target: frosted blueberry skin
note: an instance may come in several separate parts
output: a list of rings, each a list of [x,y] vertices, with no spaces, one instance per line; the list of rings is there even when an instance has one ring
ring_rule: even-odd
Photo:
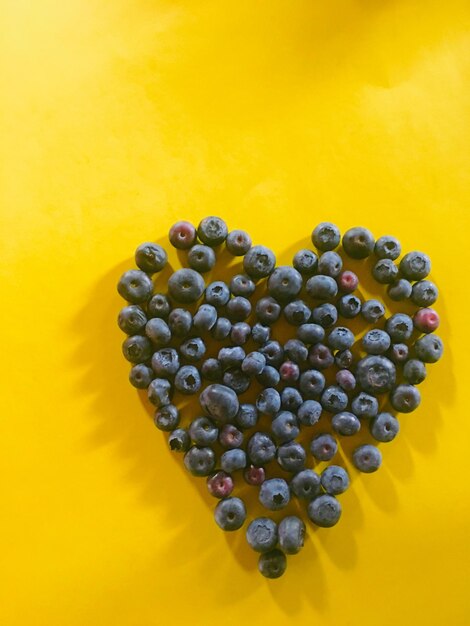
[[[380,259],[374,266],[372,270],[372,274],[374,278],[378,283],[383,284],[390,284],[395,282],[398,276],[398,267],[394,264],[392,260],[388,259]]]
[[[318,250],[323,252],[333,250],[338,247],[341,239],[340,231],[335,224],[328,222],[322,222],[316,226],[311,235],[312,242]]]
[[[435,284],[428,280],[421,280],[421,281],[414,283],[412,288],[411,299],[413,303],[419,306],[426,307],[430,306],[435,303],[438,297],[438,290]]]
[[[236,322],[231,328],[230,333],[230,337],[233,344],[238,345],[244,345],[249,340],[251,333],[251,327],[248,323],[244,322]]]
[[[278,549],[275,549],[261,554],[259,558],[258,565],[259,572],[266,578],[275,579],[283,575],[286,569],[287,563],[286,557],[282,551]]]
[[[148,301],[152,294],[153,290],[153,283],[147,274],[139,270],[129,270],[122,275],[118,283],[117,289],[119,294],[127,301],[133,304],[139,304]]]
[[[367,354],[373,355],[377,355],[384,354],[389,348],[391,344],[391,340],[389,335],[385,331],[378,329],[372,329],[365,334],[362,339],[362,345]]]
[[[215,453],[210,447],[201,447],[193,446],[184,454],[184,465],[189,472],[195,476],[207,476],[214,470],[215,464]]]
[[[391,300],[396,301],[400,301],[408,299],[412,293],[412,284],[407,280],[403,278],[399,278],[399,279],[389,284],[387,289],[387,293]]]
[[[171,339],[171,332],[167,323],[163,319],[159,318],[151,318],[147,323],[145,329],[145,333],[152,342],[155,347],[162,347],[166,346],[170,343]]]
[[[239,428],[244,429],[248,429],[253,428],[257,424],[259,417],[258,411],[255,405],[247,403],[243,403],[239,405],[239,409],[234,419],[235,422]]]
[[[304,544],[305,532],[306,528],[304,522],[299,517],[292,515],[293,516],[288,516],[282,519],[278,526],[279,544],[284,553],[289,554],[296,554],[300,551]]]
[[[189,434],[184,428],[178,428],[171,432],[168,438],[168,443],[170,450],[177,452],[186,452],[190,448],[191,442]]]
[[[414,251],[406,254],[401,260],[399,266],[401,274],[406,278],[410,280],[417,281],[423,280],[429,274],[431,267],[429,256],[424,253],[418,251]]]
[[[191,363],[195,363],[202,359],[206,352],[206,346],[203,340],[199,337],[195,337],[185,340],[180,346],[180,353],[185,359]]]
[[[377,300],[371,298],[362,304],[361,313],[363,318],[370,323],[376,323],[385,313],[385,309],[383,304]]]
[[[259,345],[263,345],[270,340],[271,331],[270,327],[257,322],[252,327],[251,332],[251,336],[254,342]]]
[[[338,326],[331,330],[327,340],[329,347],[335,350],[344,350],[348,349],[352,347],[355,341],[355,336],[349,328],[341,326]]]
[[[281,392],[281,408],[287,411],[294,412],[300,407],[303,402],[303,398],[301,394],[297,388],[293,387],[285,387]]]
[[[144,272],[152,274],[161,271],[165,266],[167,262],[167,254],[164,248],[156,243],[147,242],[140,245],[135,252],[135,257],[136,265]]]
[[[256,466],[264,466],[275,458],[276,452],[276,446],[272,438],[267,433],[261,432],[257,432],[252,435],[248,442],[247,449],[248,456],[251,462]]]
[[[355,434],[360,430],[361,426],[360,420],[354,413],[343,411],[334,415],[331,422],[333,428],[335,432],[342,436],[351,436]]]
[[[153,404],[158,408],[165,406],[170,404],[173,390],[171,384],[168,380],[160,378],[155,378],[150,384],[148,388],[148,395],[149,401]]]
[[[389,413],[384,412],[379,414],[370,421],[370,432],[374,439],[380,442],[390,442],[395,438],[399,431],[399,422],[394,416]]]
[[[265,357],[267,365],[273,365],[271,366],[279,367],[283,361],[284,352],[282,346],[276,341],[269,341],[263,346],[259,348],[259,352],[261,352]]]
[[[231,367],[236,367],[241,365],[246,357],[245,350],[240,346],[228,346],[220,349],[218,353],[218,359],[224,369]]]
[[[217,311],[215,307],[209,304],[202,304],[198,309],[195,314],[193,320],[193,325],[196,331],[201,332],[206,332],[210,330],[215,326],[217,319]]]
[[[328,347],[321,343],[319,343],[314,345],[310,348],[309,353],[308,361],[314,368],[319,369],[326,369],[333,365],[334,361],[334,357],[329,347]]]
[[[307,360],[308,356],[308,349],[304,343],[298,339],[290,339],[285,343],[283,347],[284,351],[284,357],[298,364],[302,364]]]
[[[318,526],[327,528],[335,525],[339,520],[341,516],[342,508],[340,503],[334,496],[327,494],[319,495],[308,504],[307,513],[312,522]]]
[[[273,252],[265,246],[259,245],[255,245],[245,254],[243,261],[243,267],[246,274],[255,279],[258,279],[266,277],[270,275],[274,269],[276,262],[276,258]]]
[[[324,409],[332,413],[337,413],[344,410],[348,405],[349,400],[347,395],[343,389],[336,385],[331,385],[326,388],[323,392],[320,401]]]
[[[297,339],[308,345],[316,344],[323,341],[325,337],[325,331],[323,327],[318,324],[312,323],[304,323],[298,327],[296,333]]]
[[[210,304],[218,308],[226,305],[226,304],[230,298],[230,290],[226,283],[222,281],[214,281],[207,286],[205,290],[205,301]]]
[[[312,274],[316,271],[318,260],[318,256],[311,250],[307,249],[303,249],[298,251],[295,255],[293,259],[293,265],[295,269],[303,275],[307,276]]]
[[[174,383],[175,388],[180,392],[186,395],[192,395],[198,392],[201,387],[201,378],[198,369],[191,365],[183,365],[178,371],[175,376]]]
[[[228,232],[226,224],[221,218],[214,216],[209,216],[200,221],[197,231],[197,235],[202,242],[208,246],[213,247],[217,246],[223,243],[226,239]]]
[[[336,306],[330,303],[324,303],[312,309],[311,321],[323,327],[324,328],[328,328],[332,326],[337,322],[338,316],[338,312]]]
[[[230,497],[220,500],[216,507],[214,515],[217,524],[223,531],[234,531],[239,529],[244,523],[246,519],[246,508],[243,500],[237,497]]]
[[[128,335],[136,335],[142,333],[148,320],[144,311],[139,305],[130,305],[122,308],[118,316],[118,325],[121,330]]]
[[[407,361],[409,353],[409,348],[407,344],[403,343],[394,343],[389,350],[388,353],[389,358],[396,364],[401,364]]]
[[[157,376],[163,378],[173,376],[178,370],[180,366],[179,357],[177,350],[173,348],[162,348],[154,353],[152,356],[151,362],[153,370]]]
[[[417,359],[410,359],[404,364],[403,371],[403,375],[406,382],[413,385],[419,384],[425,380],[427,374],[426,369],[425,363]]]
[[[198,446],[209,446],[217,441],[218,435],[218,428],[212,420],[204,416],[194,418],[189,427],[189,434],[192,441]]]
[[[165,406],[164,406],[157,409],[154,416],[154,422],[157,428],[163,431],[171,431],[178,427],[180,420],[180,414],[178,408],[174,405],[170,404]]]
[[[361,312],[362,308],[362,304],[360,299],[356,295],[348,294],[341,297],[338,302],[338,310],[341,316],[347,319],[351,319],[357,316]]]
[[[178,221],[170,228],[169,235],[169,242],[176,248],[182,250],[190,248],[196,241],[197,236],[195,227],[190,222],[184,221]]]
[[[230,290],[233,296],[242,296],[248,298],[255,292],[256,286],[253,280],[247,276],[241,274],[237,274],[231,279],[230,284]]]
[[[335,280],[331,276],[321,275],[315,275],[308,279],[306,286],[306,290],[309,296],[312,298],[320,300],[327,300],[336,296],[338,291],[338,286]]]
[[[237,256],[242,256],[246,254],[249,250],[251,248],[252,242],[251,238],[248,233],[242,230],[234,230],[229,232],[226,239],[226,245],[227,249],[232,255]]]
[[[272,324],[279,319],[281,312],[281,306],[274,298],[270,297],[265,297],[258,300],[255,307],[257,319],[263,324],[268,326]]]
[[[375,244],[374,251],[375,255],[380,259],[385,259],[396,260],[400,256],[401,252],[401,245],[398,239],[390,235],[386,235],[381,237],[377,240]]]
[[[326,251],[319,257],[318,262],[318,273],[335,278],[338,277],[342,270],[343,262],[341,256],[337,253],[333,251]]]
[[[358,362],[356,369],[356,379],[360,387],[369,394],[380,394],[385,393],[391,390],[395,384],[396,380],[396,367],[387,357],[376,355],[365,357]],[[358,400],[359,405],[362,401]]]
[[[321,486],[320,475],[311,469],[304,469],[294,475],[290,482],[290,487],[292,492],[297,498],[305,500],[311,500],[319,494],[321,490]]]
[[[281,398],[279,392],[274,388],[266,388],[261,391],[256,400],[256,406],[259,412],[263,414],[273,416],[278,413],[281,407]]]
[[[131,384],[135,387],[139,389],[146,389],[154,377],[153,370],[146,365],[141,363],[133,366],[129,373],[129,380]]]
[[[255,376],[261,373],[266,365],[266,360],[265,356],[261,353],[257,351],[253,351],[246,356],[241,365],[242,371],[250,376]]]
[[[271,518],[263,517],[258,517],[251,522],[247,528],[246,535],[247,542],[253,550],[262,553],[270,551],[277,545],[278,539],[278,528],[276,523]]]
[[[233,322],[239,322],[243,321],[247,319],[251,313],[251,309],[252,309],[250,301],[246,298],[242,296],[233,296],[228,302],[226,306],[226,313],[228,318]]]
[[[280,376],[278,370],[274,367],[270,365],[266,365],[263,370],[256,378],[259,383],[265,387],[275,387],[280,381]]]
[[[294,268],[289,266],[280,266],[275,268],[271,275],[268,277],[267,288],[270,296],[281,302],[287,302],[292,300],[298,295],[301,290],[303,282],[301,274]]]
[[[190,267],[200,273],[206,273],[214,268],[216,261],[216,257],[213,249],[208,246],[200,244],[196,244],[189,250],[188,257],[188,263]]]
[[[385,328],[386,331],[394,342],[401,343],[406,342],[411,337],[413,330],[413,320],[409,315],[402,313],[398,313],[393,315],[386,321]]]
[[[408,413],[414,411],[419,405],[421,401],[420,391],[415,386],[407,384],[401,384],[394,388],[390,394],[390,401],[394,409],[402,413]]]
[[[239,448],[235,448],[223,452],[220,458],[220,465],[222,469],[227,472],[234,472],[245,468],[247,464],[247,459],[245,451]]]
[[[232,323],[228,319],[223,317],[219,317],[216,322],[214,326],[211,330],[211,336],[215,339],[219,341],[225,339],[230,335],[232,328]]]
[[[171,310],[171,305],[166,295],[162,293],[155,293],[149,301],[147,305],[147,314],[149,318],[158,317],[162,318],[167,319],[169,314]]]
[[[286,411],[280,411],[273,420],[271,424],[271,429],[272,433],[279,443],[285,443],[294,439],[300,434],[296,417],[292,412]]]
[[[375,417],[378,412],[378,401],[376,397],[367,393],[361,392],[352,400],[351,405],[352,412],[357,416],[361,418],[368,418]]]
[[[335,438],[329,434],[326,433],[315,436],[311,442],[310,447],[311,452],[315,459],[319,461],[328,461],[332,459],[335,455],[338,447]]]
[[[321,416],[322,411],[322,407],[320,403],[316,400],[308,399],[301,404],[297,410],[297,416],[298,420],[302,425],[307,426],[312,426],[317,423]]]
[[[175,271],[170,277],[168,281],[168,288],[170,296],[178,303],[193,303],[200,299],[200,298],[204,292],[205,285],[204,280],[200,274],[194,270],[189,268],[185,268]]]
[[[279,510],[286,507],[290,500],[290,491],[287,482],[281,478],[274,478],[263,481],[259,491],[259,501],[264,507],[270,510]]]
[[[371,473],[378,470],[382,461],[382,456],[380,450],[376,447],[369,444],[358,446],[354,451],[352,459],[355,467],[360,471],[366,473]]]
[[[229,387],[216,383],[205,388],[199,396],[199,401],[205,413],[218,423],[228,423],[236,416],[239,409],[239,402],[236,393]]]
[[[320,395],[325,387],[325,376],[319,371],[315,369],[310,369],[303,372],[300,377],[299,388],[303,397],[307,399],[315,399]]]
[[[223,383],[228,387],[234,390],[237,395],[240,395],[246,391],[247,391],[250,385],[251,381],[250,377],[246,374],[239,368],[231,368],[224,372],[223,379]]]
[[[146,337],[139,335],[135,335],[127,338],[122,345],[122,351],[125,358],[130,362],[136,364],[148,361],[151,357],[153,350],[152,342]]]
[[[354,227],[345,232],[342,239],[343,249],[347,255],[354,259],[363,259],[369,256],[373,253],[375,242],[374,237],[368,229],[361,227]]]
[[[345,469],[339,466],[331,465],[324,469],[321,475],[321,484],[326,493],[333,495],[338,495],[344,492],[348,488],[350,483],[349,476]]]
[[[192,316],[190,312],[182,308],[175,308],[169,313],[168,320],[168,324],[170,328],[172,335],[179,337],[186,337],[189,333],[192,327],[193,320]]]
[[[299,326],[309,321],[311,317],[311,311],[309,306],[302,300],[294,300],[285,306],[283,313],[284,313],[284,316],[288,323],[294,326]]]

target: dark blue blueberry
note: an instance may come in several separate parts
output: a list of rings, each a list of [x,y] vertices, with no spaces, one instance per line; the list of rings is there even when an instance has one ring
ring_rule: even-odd
[[[156,347],[161,347],[166,346],[170,343],[171,339],[171,333],[170,329],[168,325],[163,319],[159,318],[151,318],[147,323],[145,329],[145,333],[152,342]]]
[[[191,440],[188,431],[182,428],[178,428],[171,432],[169,436],[168,441],[169,446],[172,451],[181,452],[186,452],[189,448],[191,444]]]
[[[296,333],[297,338],[301,341],[308,345],[315,344],[323,341],[325,337],[325,332],[324,328],[317,324],[309,323],[305,323],[298,327]]]
[[[230,290],[226,283],[222,281],[214,281],[208,285],[205,291],[205,299],[207,303],[212,305],[216,307],[221,307],[226,305],[230,298]]]
[[[288,411],[280,411],[273,420],[271,426],[271,431],[277,440],[282,443],[290,441],[296,438],[300,432],[297,424],[297,420],[294,414]]]
[[[155,425],[162,431],[171,431],[178,427],[180,420],[180,415],[179,411],[176,406],[172,404],[168,404],[159,408],[155,411],[154,420]]]
[[[334,358],[335,365],[339,368],[344,369],[350,368],[352,366],[354,359],[352,352],[348,349],[344,350],[341,350],[335,353]]]
[[[152,274],[161,271],[167,263],[167,254],[163,247],[155,243],[147,242],[140,245],[135,252],[135,257],[136,265],[144,272]]]
[[[347,407],[349,401],[346,393],[338,385],[332,385],[327,387],[323,392],[320,401],[324,409],[330,412],[335,413],[342,411]]]
[[[129,270],[122,275],[118,283],[117,289],[119,294],[126,300],[131,303],[136,304],[142,303],[148,301],[153,291],[153,283],[149,276],[140,270]]]
[[[243,403],[239,405],[239,409],[235,418],[235,423],[242,429],[248,429],[253,428],[257,424],[259,416],[258,415],[258,411],[255,405],[247,403]]]
[[[232,327],[232,323],[228,319],[223,317],[219,317],[211,331],[211,334],[213,338],[219,341],[226,339],[230,335]]]
[[[336,308],[333,304],[329,303],[324,303],[312,309],[312,314],[311,318],[312,322],[321,326],[324,328],[328,328],[332,326],[337,322],[338,316],[338,312]]]
[[[218,359],[224,369],[231,367],[241,366],[246,356],[246,354],[243,348],[239,346],[228,346],[220,349],[218,353]]]
[[[290,266],[279,266],[274,269],[267,282],[267,288],[270,295],[280,302],[285,302],[293,300],[299,293],[302,287],[302,276],[296,269]]]
[[[362,346],[366,353],[371,355],[375,355],[384,354],[389,349],[391,342],[390,336],[385,331],[378,329],[372,329],[365,334],[362,339]]]
[[[278,447],[277,454],[277,461],[281,468],[289,472],[297,472],[305,468],[306,454],[304,447],[299,443],[294,441],[290,441],[282,444]]]
[[[223,243],[226,239],[228,232],[227,226],[221,218],[214,216],[208,216],[201,221],[197,229],[197,234],[200,240],[207,245],[213,247],[217,246]]]
[[[308,359],[310,364],[314,367],[318,369],[325,369],[331,366],[334,362],[334,358],[330,348],[321,343],[319,343],[312,346],[309,351],[309,355]]]
[[[263,466],[273,460],[276,454],[276,445],[270,436],[266,433],[261,432],[257,432],[248,440],[247,453],[249,458],[252,463],[257,466]]]
[[[381,284],[391,284],[395,282],[398,276],[398,267],[394,264],[392,260],[388,259],[381,259],[377,261],[372,270],[372,274],[376,281]]]
[[[399,265],[401,274],[407,279],[415,281],[419,281],[425,278],[430,272],[431,264],[429,257],[424,253],[417,251],[412,251],[414,252],[407,253],[401,260]]]
[[[217,422],[224,423],[230,422],[238,413],[239,403],[236,393],[228,387],[220,384],[215,383],[205,388],[201,393],[199,397],[199,401],[205,413]]]
[[[362,304],[360,299],[354,295],[348,294],[341,297],[338,302],[338,309],[341,316],[347,319],[351,319],[357,316],[361,312],[362,308]]]
[[[246,374],[239,368],[231,368],[226,370],[223,376],[223,383],[228,387],[234,390],[237,395],[241,395],[243,393],[248,390],[251,382],[250,376]]]
[[[299,379],[300,373],[299,365],[291,361],[285,361],[280,365],[279,370],[280,376],[282,381],[289,383],[293,383]]]
[[[414,385],[419,384],[425,380],[426,376],[426,368],[425,363],[417,359],[410,359],[404,364],[403,371],[403,375],[405,380],[410,384]]]
[[[443,353],[443,344],[441,338],[434,334],[428,334],[417,340],[415,344],[415,350],[417,358],[426,363],[435,363],[440,359]]]
[[[244,257],[243,264],[244,271],[253,278],[257,279],[269,276],[272,272],[276,264],[276,258],[273,252],[264,246],[260,245],[251,247]]]
[[[273,388],[265,388],[258,396],[256,402],[257,409],[264,414],[273,416],[280,410],[281,406],[281,400],[279,392]]]
[[[403,278],[399,278],[399,279],[389,285],[387,289],[387,293],[391,300],[396,301],[400,301],[405,300],[411,296],[412,290],[412,284],[407,280]]]
[[[329,222],[322,222],[316,226],[312,233],[311,238],[313,243],[318,250],[325,251],[333,250],[339,245],[341,237],[340,232],[337,226]]]
[[[376,241],[374,249],[375,255],[380,259],[385,259],[396,260],[400,256],[401,252],[401,245],[399,241],[393,236],[386,235],[381,237]]]
[[[263,553],[270,551],[277,545],[278,539],[278,531],[277,524],[272,519],[265,517],[258,517],[251,522],[248,527],[246,533],[246,538],[248,543],[252,549],[258,552]]]
[[[233,343],[237,345],[243,345],[249,340],[251,332],[251,327],[248,323],[244,322],[237,322],[231,327],[230,337]]]
[[[259,345],[263,345],[270,340],[271,330],[269,326],[265,326],[259,323],[255,323],[251,330],[251,336],[254,342]]]
[[[356,415],[361,418],[368,418],[375,417],[378,412],[378,400],[373,396],[363,392],[362,392],[353,399],[351,404],[352,412]],[[381,357],[369,357],[372,358],[383,358]]]
[[[325,433],[315,436],[311,442],[310,447],[311,452],[314,458],[319,461],[329,461],[335,456],[338,447],[335,438],[329,434]]]
[[[204,280],[200,274],[194,270],[189,268],[185,268],[176,271],[171,275],[168,281],[168,288],[170,296],[177,302],[182,303],[192,303],[197,301],[203,294],[205,286]]]
[[[260,299],[259,299],[256,305],[256,314],[257,318],[262,324],[266,325],[270,325],[279,319],[281,311],[281,307],[279,303],[270,297],[265,297]]]
[[[308,399],[301,404],[297,410],[297,417],[299,422],[303,425],[308,426],[312,426],[317,423],[320,418],[322,411],[322,407],[320,403],[316,400]]]
[[[247,464],[247,460],[245,451],[239,448],[235,448],[223,452],[220,458],[220,465],[222,469],[227,472],[234,472],[245,468]]]
[[[220,470],[208,476],[206,482],[209,493],[214,497],[221,499],[228,497],[232,492],[234,487],[234,483],[233,479],[231,475],[221,470]]]
[[[239,230],[234,230],[229,232],[226,239],[226,245],[227,249],[232,255],[237,256],[242,256],[246,254],[251,247],[252,243],[251,237],[245,231]]]
[[[359,431],[361,426],[360,421],[356,415],[350,412],[343,411],[334,415],[331,422],[332,426],[336,433],[342,436],[351,436],[355,434]]]
[[[313,523],[320,527],[333,527],[339,520],[341,515],[342,509],[341,505],[335,497],[328,494],[322,494],[309,502],[307,511],[309,517]]]
[[[180,352],[187,361],[192,362],[196,362],[200,360],[204,357],[206,351],[206,347],[204,342],[200,337],[196,337],[185,340],[180,346]]]
[[[195,476],[207,476],[214,470],[215,464],[215,453],[210,447],[200,447],[193,446],[188,450],[184,456],[184,465],[189,472]]]
[[[179,337],[186,337],[189,333],[192,327],[192,316],[190,312],[182,308],[175,308],[169,313],[168,322],[172,335]]]
[[[377,471],[381,465],[382,457],[380,450],[376,447],[369,444],[365,444],[356,448],[353,453],[352,460],[355,467],[360,471],[366,473],[371,473]]]
[[[409,349],[407,344],[403,343],[396,343],[391,346],[389,353],[389,357],[394,363],[398,364],[406,362],[408,358],[409,353]]]
[[[337,372],[335,378],[337,383],[341,388],[347,392],[352,391],[356,386],[356,379],[352,372],[347,369],[342,369]]]
[[[188,263],[190,267],[200,273],[204,273],[208,272],[214,268],[216,261],[215,253],[213,249],[205,245],[197,244],[190,249],[188,255]]]
[[[162,348],[153,354],[151,362],[153,370],[158,377],[165,378],[174,375],[178,370],[180,366],[178,352],[173,348]]]
[[[325,468],[321,474],[321,484],[326,493],[333,495],[338,495],[344,492],[348,488],[350,483],[349,476],[345,469],[336,465],[331,465]]]
[[[299,408],[303,401],[302,395],[300,393],[296,388],[292,387],[285,387],[281,392],[281,405],[282,409],[289,411],[295,411]]]
[[[286,557],[282,551],[278,549],[275,549],[260,555],[258,563],[258,569],[263,576],[270,579],[276,579],[283,575],[286,569],[287,563]]]
[[[148,338],[140,335],[135,335],[127,338],[122,345],[122,351],[125,358],[132,363],[141,363],[149,360],[152,354],[153,350],[152,344]]]
[[[222,427],[219,433],[219,442],[223,448],[230,449],[238,448],[242,445],[244,437],[243,433],[235,426],[232,424],[227,424]]]
[[[291,490],[298,499],[310,500],[320,493],[320,476],[314,471],[310,469],[304,469],[294,475],[290,482],[290,486]]]
[[[123,308],[120,312],[118,318],[118,324],[120,329],[128,335],[132,335],[142,333],[147,322],[147,318],[145,313],[141,307],[137,305],[130,305]]]
[[[351,348],[355,342],[355,338],[353,333],[348,327],[339,326],[332,329],[327,339],[327,342],[330,348],[334,350],[345,350]]]
[[[246,519],[246,508],[243,500],[237,497],[229,497],[219,501],[215,510],[215,521],[220,528],[225,531],[234,531],[239,529],[244,523]]]
[[[241,368],[243,372],[251,376],[255,376],[261,373],[266,365],[266,358],[261,352],[256,351],[248,354],[243,361],[241,365]]]
[[[283,361],[283,349],[280,344],[276,341],[269,341],[263,346],[258,349],[265,356],[267,365],[279,366]]]
[[[259,501],[264,507],[270,510],[279,510],[287,506],[290,500],[290,490],[286,481],[281,478],[274,478],[263,481],[259,491]]]
[[[370,421],[370,431],[375,440],[382,442],[390,442],[395,438],[399,431],[399,422],[392,414],[383,412],[379,414]]]
[[[284,316],[288,323],[295,326],[299,326],[308,322],[311,317],[311,311],[308,305],[302,300],[295,300],[286,305],[284,309]]]
[[[298,339],[289,339],[284,345],[284,356],[290,360],[298,364],[304,363],[308,357],[308,350],[306,346],[303,342]]]
[[[390,401],[394,409],[403,413],[408,413],[413,411],[419,406],[421,399],[420,392],[415,386],[407,384],[400,384],[390,394]]]
[[[256,377],[258,382],[265,387],[275,387],[280,381],[280,375],[277,369],[273,366],[267,365],[260,374]]]
[[[191,395],[197,393],[201,387],[201,380],[199,372],[197,368],[191,365],[183,365],[178,371],[175,376],[174,385],[177,390],[186,395]]]
[[[146,389],[154,377],[153,370],[144,364],[140,363],[133,366],[130,371],[129,376],[129,380],[131,384],[135,387],[139,389]]]
[[[193,320],[193,324],[196,331],[201,332],[207,331],[211,330],[214,326],[217,320],[217,311],[213,305],[207,304],[202,304],[198,309],[194,316]]]
[[[230,289],[231,293],[235,296],[242,296],[248,298],[254,293],[256,286],[254,282],[251,278],[243,274],[239,274],[234,276],[231,280],[230,285]]]
[[[304,398],[311,399],[320,395],[325,386],[325,376],[319,371],[315,369],[310,369],[303,372],[300,377],[299,388]]]
[[[223,372],[222,367],[218,359],[212,358],[207,358],[203,363],[201,367],[201,373],[204,378],[212,382],[219,382],[222,380]]]
[[[149,318],[157,317],[167,319],[171,310],[171,306],[169,301],[166,295],[162,293],[155,293],[152,297],[148,303],[147,308],[147,313]]]
[[[347,255],[354,259],[363,259],[369,256],[373,252],[375,243],[374,237],[370,231],[363,227],[354,227],[345,232],[342,239],[343,249]]]
[[[318,259],[317,255],[311,250],[307,249],[303,249],[298,251],[295,255],[293,259],[293,265],[295,269],[303,275],[309,275],[313,274],[316,270]]]
[[[194,418],[189,427],[189,433],[192,440],[197,446],[209,446],[218,440],[218,429],[212,420],[204,416]]]
[[[306,290],[310,297],[320,300],[327,300],[336,296],[338,291],[338,286],[335,280],[331,276],[321,275],[315,275],[308,279],[306,286]]]
[[[384,316],[385,312],[385,308],[383,304],[377,300],[371,299],[366,301],[362,304],[361,313],[364,319],[370,323],[376,323],[380,318]]]
[[[226,306],[226,310],[228,318],[233,322],[238,322],[243,321],[247,319],[251,313],[251,304],[249,300],[241,296],[235,296],[229,300]]]
[[[430,306],[436,302],[438,295],[438,290],[435,284],[428,280],[423,280],[413,284],[411,298],[414,304],[423,307]]]
[[[170,242],[176,249],[188,249],[195,243],[197,236],[195,227],[190,223],[186,221],[178,221],[170,228],[169,235]]]
[[[159,408],[163,406],[169,405],[171,403],[172,389],[171,383],[168,380],[160,378],[155,378],[150,384],[148,388],[148,397],[150,402]]]
[[[342,269],[343,263],[341,256],[337,253],[333,251],[327,251],[320,256],[318,260],[318,273],[335,278],[340,274]]]
[[[393,342],[405,342],[410,338],[413,331],[413,321],[411,317],[403,313],[398,313],[391,316],[386,322],[385,328]]]
[[[278,527],[279,539],[279,543],[282,550],[287,554],[297,554],[304,545],[305,530],[305,524],[299,517],[291,515],[293,516],[288,516],[281,520]]]

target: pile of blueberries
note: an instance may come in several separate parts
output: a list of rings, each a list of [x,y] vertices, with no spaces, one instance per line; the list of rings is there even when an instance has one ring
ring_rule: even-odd
[[[308,518],[319,527],[332,527],[342,515],[338,498],[349,486],[349,473],[340,465],[328,465],[320,474],[308,466],[308,451],[317,462],[333,460],[338,448],[337,438],[324,431],[298,441],[314,424],[328,422],[337,437],[353,437],[366,423],[374,440],[387,443],[396,437],[400,425],[393,412],[409,413],[420,404],[419,384],[426,378],[426,364],[438,361],[444,351],[441,339],[435,334],[440,318],[432,306],[438,297],[437,287],[426,278],[430,271],[430,257],[419,251],[408,252],[396,263],[402,252],[398,239],[384,235],[376,241],[368,228],[353,227],[342,235],[334,224],[323,222],[310,235],[315,250],[303,249],[295,254],[292,266],[277,266],[274,252],[262,245],[253,245],[250,236],[240,229],[229,232],[223,219],[212,216],[204,218],[197,228],[183,220],[171,226],[169,242],[187,256],[187,267],[177,270],[160,286],[158,276],[169,260],[163,246],[147,242],[137,248],[135,258],[138,268],[125,272],[118,282],[118,293],[129,303],[119,312],[118,325],[128,335],[123,344],[123,355],[133,364],[129,378],[134,387],[148,390],[148,398],[155,407],[155,425],[167,432],[170,450],[184,452],[184,465],[192,475],[207,477],[207,489],[219,501],[215,509],[215,521],[225,531],[239,530],[248,518],[244,500],[231,494],[237,477],[258,488],[259,503],[269,511],[281,511],[293,497],[305,502]],[[298,515],[288,515],[278,523],[268,516],[254,518],[245,530],[248,543],[259,554],[259,570],[265,577],[278,578],[286,569],[286,554],[296,554],[304,544],[305,524]],[[386,288],[391,301],[411,301],[416,307],[413,317],[401,312],[386,317],[383,303],[374,299],[363,301],[355,293],[359,284],[358,275],[343,267],[343,257],[336,251],[342,243],[342,253],[353,259],[375,258],[371,275]],[[206,285],[203,275],[213,269],[224,245],[229,254],[242,259],[243,273],[234,275],[229,284],[218,280]],[[360,472],[375,472],[383,459],[377,445],[358,445],[352,453],[352,463]],[[197,394],[202,412],[182,428],[180,410],[174,401],[175,392],[186,395]],[[273,324],[281,317],[295,329],[295,336],[282,345],[271,337]],[[357,340],[346,322],[358,316],[374,327]],[[255,388],[256,400],[251,403],[243,395]],[[253,303],[255,290],[261,295]]]

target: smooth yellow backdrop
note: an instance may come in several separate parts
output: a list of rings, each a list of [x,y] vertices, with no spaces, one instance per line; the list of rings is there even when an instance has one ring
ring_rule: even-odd
[[[4,626],[144,626],[175,624],[306,624],[372,626],[469,624],[469,506],[468,329],[470,81],[470,7],[467,1],[359,0],[329,1],[163,0],[2,0],[1,5],[1,291],[0,498],[0,623]],[[259,576],[241,532],[227,537],[214,525],[210,498],[185,473],[127,380],[128,367],[120,353],[121,334],[114,323],[120,302],[114,287],[141,240],[161,240],[175,219],[197,220],[214,212],[276,250],[280,262],[289,262],[295,248],[308,245],[311,229],[319,220],[332,219],[343,229],[365,223],[377,234],[396,233],[406,250],[423,248],[433,258],[433,277],[443,294],[438,303],[446,354],[422,385],[423,403],[415,413],[401,418],[402,430],[395,443],[383,446],[384,466],[376,475],[354,477],[352,488],[342,498],[344,517],[334,529],[311,532],[303,553],[290,559],[286,576],[270,583]]]

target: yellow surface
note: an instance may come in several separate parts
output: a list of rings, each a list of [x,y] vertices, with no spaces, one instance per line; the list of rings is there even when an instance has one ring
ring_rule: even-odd
[[[4,0],[1,4],[1,149],[2,165],[1,242],[2,338],[0,444],[1,517],[0,526],[0,623],[4,626],[142,626],[174,624],[331,624],[368,625],[469,624],[469,531],[468,283],[470,96],[470,8],[468,2],[423,0],[279,1],[42,0]],[[342,499],[345,514],[337,528],[312,532],[301,555],[289,559],[288,573],[279,581],[267,582],[256,573],[254,555],[246,548],[242,533],[227,537],[212,523],[212,502],[171,455],[127,378],[128,368],[120,353],[121,334],[114,323],[120,303],[114,286],[138,243],[147,239],[161,240],[176,218],[198,219],[212,213],[224,215],[231,227],[247,228],[255,240],[273,246],[281,262],[289,262],[296,247],[307,244],[311,228],[322,219],[334,219],[342,228],[365,223],[377,234],[392,233],[400,237],[406,250],[423,248],[433,258],[433,276],[443,293],[438,305],[447,352],[421,387],[424,397],[419,411],[401,419],[402,431],[395,443],[383,446],[384,466],[376,475],[357,477]]]

